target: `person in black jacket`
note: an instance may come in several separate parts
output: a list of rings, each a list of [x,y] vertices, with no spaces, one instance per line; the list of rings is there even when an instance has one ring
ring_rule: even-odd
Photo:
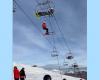
[[[25,80],[26,76],[24,68],[23,67],[20,71],[20,80]]]

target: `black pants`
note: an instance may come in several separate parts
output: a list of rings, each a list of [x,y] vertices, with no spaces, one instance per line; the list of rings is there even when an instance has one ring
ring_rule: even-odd
[[[26,80],[24,78],[20,78],[20,80]]]
[[[47,27],[46,30],[46,34],[49,34],[48,29]]]
[[[19,78],[15,78],[14,80],[19,80]]]
[[[48,28],[44,28],[44,30],[46,30],[45,34],[49,34]]]

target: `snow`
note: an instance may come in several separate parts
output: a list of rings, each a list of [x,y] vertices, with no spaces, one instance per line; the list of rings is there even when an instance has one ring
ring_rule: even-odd
[[[26,80],[43,80],[43,77],[46,75],[50,75],[52,79],[53,80],[63,80],[65,78],[67,80],[80,80],[80,78],[73,77],[69,76],[62,75],[58,73],[53,71],[49,71],[42,68],[34,67],[29,66],[31,65],[18,64],[14,64],[14,66],[17,66],[19,70],[23,67],[25,68],[26,76]],[[83,78],[83,80],[84,80],[84,79]]]

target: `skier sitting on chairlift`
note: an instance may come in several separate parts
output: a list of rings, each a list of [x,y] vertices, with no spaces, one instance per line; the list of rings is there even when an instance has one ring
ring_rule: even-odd
[[[46,11],[37,11],[36,14],[37,17],[46,16],[52,16],[54,12],[54,10],[55,9],[52,8],[48,9],[47,13]]]
[[[69,55],[65,58],[68,59],[70,60],[74,58],[71,52],[67,54]]]
[[[52,15],[53,15],[54,11],[53,7],[52,9],[51,7],[48,11],[49,14]]]
[[[43,30],[46,30],[45,34],[48,35],[49,35],[48,29],[46,25],[46,23],[47,22],[43,21],[42,26]]]
[[[71,55],[66,58],[68,59],[73,59],[73,55],[72,57]]]

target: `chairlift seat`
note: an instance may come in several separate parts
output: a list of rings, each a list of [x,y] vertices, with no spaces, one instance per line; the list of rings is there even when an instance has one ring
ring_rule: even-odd
[[[59,55],[57,54],[51,54],[52,57],[57,57]]]
[[[68,56],[67,59],[73,59],[73,56]]]
[[[73,67],[76,68],[79,66],[76,64],[74,64]]]
[[[36,12],[36,16],[52,16],[54,12],[54,10],[52,9],[47,10],[49,11],[38,11]]]

